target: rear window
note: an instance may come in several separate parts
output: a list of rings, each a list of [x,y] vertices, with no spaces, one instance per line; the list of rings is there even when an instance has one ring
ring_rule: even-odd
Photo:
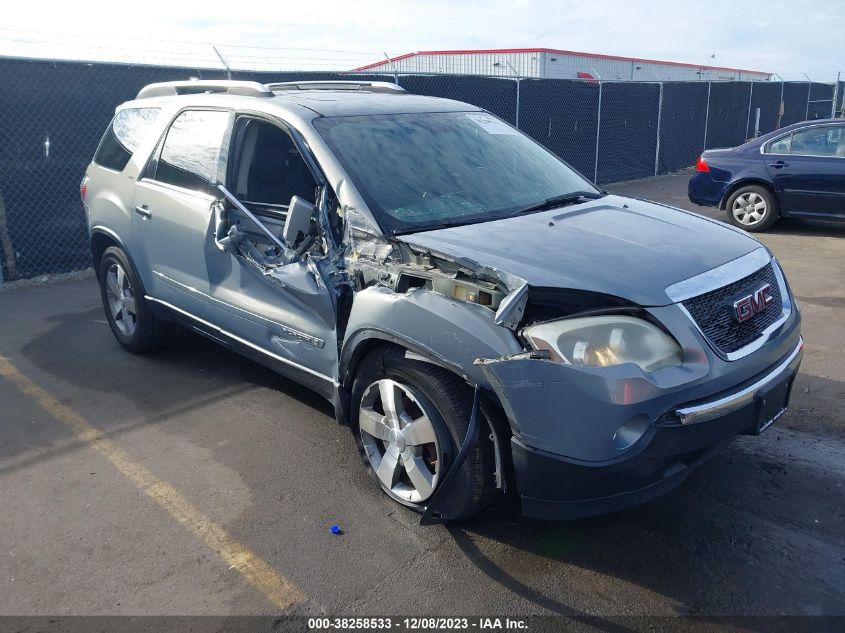
[[[121,110],[117,113],[105,133],[98,147],[94,157],[94,163],[116,171],[122,171],[128,163],[144,136],[155,121],[159,114],[159,108],[133,108]]]

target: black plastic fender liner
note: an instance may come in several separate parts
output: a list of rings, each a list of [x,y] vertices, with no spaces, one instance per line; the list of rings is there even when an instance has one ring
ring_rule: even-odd
[[[432,496],[420,519],[420,525],[442,524],[450,520],[457,512],[451,505],[453,497],[449,492],[457,473],[478,441],[480,435],[478,422],[480,403],[479,386],[474,388],[473,402],[467,432],[460,449],[454,461],[444,475],[442,480]]]

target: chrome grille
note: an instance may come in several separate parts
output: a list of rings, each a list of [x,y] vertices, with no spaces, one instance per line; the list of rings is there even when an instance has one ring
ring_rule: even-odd
[[[769,264],[744,278],[713,291],[683,301],[683,305],[704,334],[717,349],[723,353],[728,354],[736,351],[758,339],[766,329],[778,320],[782,314],[782,301],[781,290],[771,262]],[[750,294],[763,285],[769,283],[771,287],[771,295],[774,301],[766,309],[743,322],[739,322],[734,318],[733,301],[743,294]]]

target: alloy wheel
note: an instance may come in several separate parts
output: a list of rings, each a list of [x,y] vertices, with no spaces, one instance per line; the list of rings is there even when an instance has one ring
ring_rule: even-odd
[[[732,207],[732,213],[734,217],[740,224],[748,226],[757,224],[765,218],[767,211],[767,204],[765,199],[758,193],[752,191],[739,195],[734,201]]]
[[[415,503],[423,502],[431,496],[438,482],[439,467],[442,459],[440,446],[433,423],[417,398],[408,387],[394,380],[385,378],[375,381],[364,391],[359,409],[359,429],[366,456],[373,471],[388,494],[401,501]]]
[[[128,337],[132,336],[137,326],[137,314],[136,301],[128,275],[122,266],[115,262],[109,266],[106,276],[106,295],[110,313],[115,325],[122,334]]]

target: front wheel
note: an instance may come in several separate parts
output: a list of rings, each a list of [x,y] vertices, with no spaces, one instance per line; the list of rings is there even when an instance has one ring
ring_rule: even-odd
[[[361,455],[372,477],[390,498],[421,513],[456,456],[466,435],[472,406],[471,390],[456,376],[441,368],[427,363],[407,360],[402,349],[387,347],[377,350],[362,361],[352,388],[352,426]],[[455,496],[449,506],[460,508],[451,519],[460,520],[473,516],[489,505],[494,491],[492,445],[483,435],[450,484],[450,493]]]
[[[727,205],[728,218],[731,223],[738,227],[751,232],[757,232],[767,230],[778,218],[778,210],[777,201],[770,191],[760,186],[750,185],[741,188],[734,192],[729,199]]]

